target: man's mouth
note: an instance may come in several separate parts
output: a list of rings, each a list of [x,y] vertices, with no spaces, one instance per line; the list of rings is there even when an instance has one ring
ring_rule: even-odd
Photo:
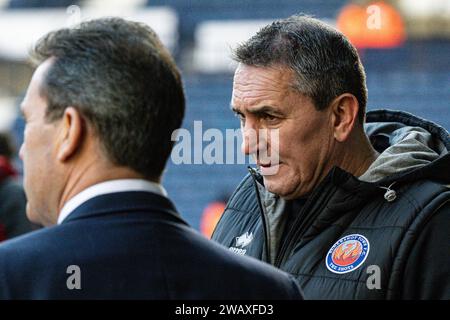
[[[281,162],[275,163],[270,163],[272,162],[266,163],[257,162],[257,166],[259,167],[260,171],[260,172],[263,176],[268,175],[274,175],[278,172],[279,168],[279,167],[282,163]]]
[[[256,164],[260,167],[267,168],[271,166],[271,165],[270,161],[269,163],[258,163]]]
[[[269,161],[270,162],[263,162],[259,160],[256,163],[258,167],[266,167],[266,168],[268,167],[280,165],[282,163],[281,161],[275,162],[273,163]]]

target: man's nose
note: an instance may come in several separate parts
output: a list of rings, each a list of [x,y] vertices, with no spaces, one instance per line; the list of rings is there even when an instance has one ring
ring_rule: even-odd
[[[252,124],[250,121],[246,121],[245,125],[242,129],[243,138],[242,147],[242,152],[246,155],[256,154],[267,148],[266,144],[266,140],[265,138],[258,129],[256,125]]]
[[[245,124],[242,128],[242,137],[243,135],[242,148],[241,146],[242,151],[245,155],[249,155],[257,152],[257,143],[256,130],[253,125],[251,121],[246,120]]]

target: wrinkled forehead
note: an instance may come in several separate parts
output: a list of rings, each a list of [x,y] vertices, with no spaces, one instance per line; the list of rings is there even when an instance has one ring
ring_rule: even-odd
[[[286,68],[278,67],[257,67],[240,64],[236,70],[233,81],[232,103],[237,104],[252,105],[257,104],[264,100],[281,100],[294,89],[294,76],[292,71]]]
[[[292,86],[295,79],[295,75],[293,71],[287,67],[281,65],[263,66],[253,66],[247,65],[240,63],[236,69],[234,75],[233,86],[238,85],[253,85],[261,83],[261,84],[271,86],[276,85],[285,87]]]

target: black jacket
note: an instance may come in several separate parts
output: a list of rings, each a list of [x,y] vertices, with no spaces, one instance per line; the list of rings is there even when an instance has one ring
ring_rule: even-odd
[[[381,154],[364,175],[357,178],[335,166],[310,195],[300,212],[287,213],[288,203],[264,189],[261,176],[254,170],[241,183],[233,194],[212,238],[237,253],[252,256],[271,263],[295,276],[300,282],[306,299],[450,299],[450,238],[450,140],[448,132],[432,123],[403,112],[382,110],[367,113],[366,131],[373,145]]]
[[[300,289],[292,278],[273,267],[250,258],[242,259],[197,233],[178,216],[174,207],[167,198],[147,192],[124,192],[99,196],[89,200],[76,209],[59,225],[39,230],[0,244],[0,299],[301,299]]]

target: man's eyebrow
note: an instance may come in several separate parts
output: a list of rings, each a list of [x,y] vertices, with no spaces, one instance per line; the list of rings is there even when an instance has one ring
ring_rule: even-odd
[[[269,114],[281,116],[284,115],[284,114],[274,107],[265,105],[261,107],[255,108],[252,110],[248,110],[249,113],[257,115],[260,114]]]
[[[271,106],[266,106],[268,105],[264,106],[263,106],[252,109],[247,109],[246,111],[251,114],[258,115],[266,114],[270,114],[274,115],[283,116],[284,114],[275,108]],[[230,107],[232,111],[238,113],[242,113],[242,111],[238,108],[236,107],[231,105]]]

